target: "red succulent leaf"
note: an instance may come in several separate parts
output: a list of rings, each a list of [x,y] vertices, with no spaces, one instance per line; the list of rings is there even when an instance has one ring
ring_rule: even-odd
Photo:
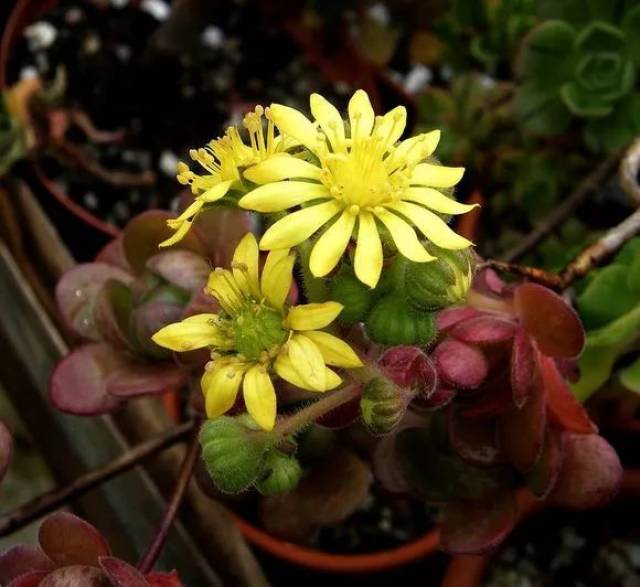
[[[48,571],[31,571],[17,577],[7,584],[7,587],[38,587],[43,584],[43,580],[46,578],[49,573]]]
[[[460,554],[478,554],[486,552],[501,543],[514,527],[517,519],[516,503],[512,490],[508,488],[504,489],[487,499],[479,501],[456,501],[445,504],[442,513],[442,525],[440,535],[440,544],[443,549],[451,553]]]
[[[555,362],[558,369],[564,379],[570,382],[574,383],[578,381],[580,377],[580,371],[579,367],[578,360],[574,358],[554,358]]]
[[[513,408],[513,393],[511,387],[509,369],[501,368],[491,369],[486,380],[474,395],[473,402],[464,408],[464,416],[468,418],[485,418],[494,417],[505,413]]]
[[[499,423],[500,444],[507,460],[511,462],[515,468],[522,472],[529,472],[538,460],[543,449],[546,424],[546,393],[539,374],[535,374],[527,403],[521,409],[515,406],[510,410],[501,416]]]
[[[106,281],[96,297],[93,315],[94,315],[95,325],[101,339],[119,348],[127,349],[130,345],[128,338],[128,321],[131,308],[131,293],[128,286],[119,281],[111,279]]]
[[[523,329],[518,329],[513,342],[511,361],[511,384],[513,392],[513,397],[516,407],[520,408],[526,403],[532,388],[535,377],[536,363],[536,354],[528,333]]]
[[[486,268],[479,271],[475,274],[472,286],[474,290],[478,291],[482,293],[501,297],[505,289],[505,284],[499,276],[496,271],[490,268]]]
[[[174,390],[185,384],[189,376],[189,371],[169,363],[159,364],[147,364],[127,361],[107,378],[106,385],[108,393],[120,398],[130,398],[145,395],[161,393]]]
[[[184,310],[182,306],[161,301],[156,302],[149,302],[137,308],[131,313],[130,320],[130,328],[131,336],[135,343],[136,349],[142,354],[151,358],[165,358],[169,355],[168,351],[155,343],[151,338],[158,330],[171,323],[180,321]]]
[[[7,585],[14,579],[29,572],[49,572],[55,568],[53,561],[43,553],[41,548],[24,545],[19,545],[12,547],[0,554],[0,585]]]
[[[166,220],[175,217],[172,213],[160,210],[149,210],[135,217],[128,223],[123,232],[123,248],[127,261],[135,273],[143,272],[149,259],[158,254],[159,243],[171,236],[175,232],[166,225]],[[180,242],[175,245],[176,248],[189,250],[203,257],[207,256],[206,248],[194,231],[189,231]]]
[[[178,250],[168,250],[153,256],[147,261],[146,265],[147,269],[160,276],[167,281],[180,288],[193,294],[202,290],[206,282],[210,272],[210,266],[206,259],[190,251],[176,249]]]
[[[421,395],[416,396],[411,402],[409,407],[419,412],[425,410],[437,410],[446,406],[455,398],[457,394],[456,390],[441,386],[436,388],[428,398]]]
[[[218,301],[212,296],[208,294],[202,289],[194,293],[187,305],[184,309],[182,317],[183,318],[202,313],[216,313],[220,311],[220,307]]]
[[[105,344],[88,344],[77,349],[62,359],[53,371],[49,384],[49,398],[52,404],[61,411],[79,415],[96,415],[108,412],[118,404],[119,400],[108,393],[106,386],[106,379],[121,365],[122,359],[112,348]]]
[[[434,352],[434,360],[438,375],[449,385],[461,389],[472,389],[477,387],[484,381],[488,374],[488,365],[482,351],[456,340],[448,339],[438,345]]]
[[[99,557],[111,555],[110,547],[106,540],[95,527],[78,517],[68,512],[58,512],[46,518],[40,527],[38,538],[41,548],[46,555],[59,566],[76,565],[82,565],[97,566]]]
[[[548,425],[543,448],[540,457],[531,471],[525,476],[525,480],[528,487],[533,494],[540,499],[545,499],[550,493],[555,485],[561,470],[564,456],[563,440],[564,434],[555,429],[552,425]]]
[[[57,305],[65,322],[69,328],[83,337],[95,341],[100,340],[100,336],[96,328],[94,317],[94,307],[98,294],[106,282],[112,278],[126,284],[130,284],[133,276],[119,268],[102,263],[89,263],[79,265],[66,272],[59,281],[56,287],[55,294]]]
[[[499,343],[512,339],[516,333],[517,329],[517,325],[513,322],[501,317],[488,315],[483,315],[459,323],[451,328],[450,335],[463,342],[470,344],[477,344],[481,345]]]
[[[102,248],[97,255],[94,262],[104,263],[122,269],[130,274],[131,270],[124,253],[123,240],[122,236],[118,236]]]
[[[396,434],[389,434],[381,438],[376,445],[372,455],[371,461],[374,475],[379,484],[388,492],[396,494],[410,494],[411,490],[404,474],[400,467],[396,452]]]
[[[127,563],[114,557],[100,557],[99,562],[100,566],[107,575],[113,584],[113,587],[149,587],[149,584],[143,575],[136,569]]]
[[[11,434],[7,426],[0,420],[0,480],[4,477],[11,461],[13,446],[13,442]]]
[[[467,306],[460,306],[445,309],[439,312],[437,316],[437,328],[438,332],[445,331],[457,324],[463,321],[480,316],[483,314],[473,307]]]
[[[539,360],[547,397],[547,403],[550,417],[563,428],[572,432],[586,434],[597,433],[597,426],[593,423],[584,407],[575,397],[563,379],[553,359],[545,356],[540,355]]]
[[[514,306],[517,314],[523,326],[535,340],[541,352],[547,356],[569,358],[577,356],[584,346],[585,338],[583,326],[575,310],[566,303],[561,296],[538,284],[532,283],[524,283],[515,288],[514,295]]]
[[[577,434],[564,432],[564,458],[559,477],[550,498],[552,503],[574,509],[583,510],[602,506],[609,502],[616,494],[621,482],[623,470],[618,456],[613,448],[607,441],[597,434]]]
[[[151,587],[184,587],[176,571],[175,570],[169,573],[157,572],[152,572],[146,575],[146,579],[150,586]]]
[[[396,346],[387,350],[378,361],[383,373],[397,385],[403,388],[417,390],[420,396],[427,398],[434,392],[438,379],[436,370],[432,362],[421,349],[411,346]]]
[[[92,566],[78,565],[74,565],[58,569],[46,575],[42,581],[38,584],[38,587],[65,587],[69,586],[96,587],[112,587],[112,584],[104,573],[99,568]]]
[[[449,409],[449,439],[454,450],[464,461],[477,466],[487,466],[492,465],[500,461],[502,456],[498,446],[497,429],[495,420],[474,420],[465,418],[457,408]]]

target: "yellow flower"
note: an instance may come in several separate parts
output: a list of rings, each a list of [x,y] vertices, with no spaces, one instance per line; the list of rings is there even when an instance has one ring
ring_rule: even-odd
[[[219,417],[233,406],[241,385],[248,412],[263,429],[272,430],[276,416],[276,396],[271,377],[273,372],[289,382],[306,390],[322,392],[337,387],[342,379],[326,365],[348,368],[361,366],[361,360],[346,342],[322,330],[340,314],[342,306],[336,302],[314,303],[289,307],[285,304],[291,285],[295,255],[286,249],[270,252],[260,276],[258,243],[250,232],[242,240],[235,251],[231,270],[216,268],[208,280],[207,291],[218,300],[223,311],[219,314],[201,314],[164,327],[152,337],[158,345],[180,352],[205,347],[212,349],[212,361],[208,363],[201,382],[209,418]]]
[[[422,245],[413,226],[436,245],[448,249],[462,249],[471,245],[470,241],[455,233],[437,213],[447,215],[465,213],[474,207],[459,203],[436,189],[449,188],[460,182],[464,168],[443,166],[425,161],[434,152],[440,137],[439,131],[421,134],[398,143],[407,123],[405,107],[397,107],[381,117],[375,117],[367,94],[359,89],[348,102],[349,124],[345,125],[337,109],[319,94],[312,94],[310,102],[316,125],[295,109],[277,104],[270,106],[271,117],[281,132],[297,139],[317,158],[318,164],[307,162],[286,153],[278,154],[246,171],[245,178],[261,185],[240,199],[239,206],[261,212],[278,212],[304,204],[301,209],[279,220],[267,230],[260,242],[261,249],[274,250],[292,247],[309,238],[324,225],[335,219],[314,245],[310,259],[310,271],[317,277],[325,276],[336,266],[355,232],[357,243],[354,262],[357,277],[371,287],[375,287],[381,274],[383,254],[377,223],[385,227],[401,254],[414,262],[426,262],[434,259]]]
[[[297,144],[291,137],[276,136],[273,122],[270,117],[269,109],[264,110],[261,106],[256,106],[255,111],[247,114],[243,121],[243,126],[248,130],[250,144],[245,144],[236,127],[229,127],[223,137],[213,140],[203,148],[190,150],[190,157],[206,172],[200,175],[194,172],[183,162],[178,163],[177,181],[184,185],[190,185],[192,192],[196,196],[193,202],[176,218],[167,221],[168,226],[176,231],[171,237],[161,243],[160,246],[170,246],[181,240],[189,230],[195,218],[205,204],[216,202],[225,196],[232,188],[240,186],[242,181],[241,170],[263,161],[275,153],[281,153]],[[263,127],[262,121],[263,113],[267,119],[266,137]]]

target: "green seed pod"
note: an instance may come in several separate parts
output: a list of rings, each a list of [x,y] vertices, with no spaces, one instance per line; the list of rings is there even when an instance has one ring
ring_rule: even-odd
[[[360,402],[361,413],[364,422],[371,433],[378,435],[390,433],[398,424],[404,415],[407,405],[400,389],[389,380],[379,377],[370,380],[364,387]]]
[[[334,279],[330,289],[330,299],[345,306],[336,320],[347,327],[357,323],[363,321],[372,304],[373,296],[372,291],[355,277],[350,271],[343,271]]]
[[[428,310],[432,311],[449,306],[464,300],[471,283],[473,272],[473,262],[472,255],[469,249],[458,251],[445,250],[429,245],[429,251],[438,259],[427,263],[420,263],[408,262],[405,274],[405,281],[407,298],[410,304],[418,310]]]
[[[202,448],[202,455],[207,469],[214,482],[220,491],[228,493],[239,493],[252,485],[264,470],[265,456],[268,446],[264,441],[258,441],[252,430],[245,427],[236,419],[227,416],[223,416],[216,419],[205,422],[201,428],[199,437]]]
[[[405,344],[426,345],[434,339],[436,334],[436,321],[433,313],[417,311],[409,305],[404,296],[399,293],[393,293],[384,297],[374,305],[365,322],[368,334],[375,341],[383,344],[394,345]]]
[[[302,469],[296,457],[287,455],[276,449],[272,449],[267,455],[264,469],[266,474],[258,480],[255,484],[256,489],[263,495],[271,495],[288,492],[296,487],[302,475]]]

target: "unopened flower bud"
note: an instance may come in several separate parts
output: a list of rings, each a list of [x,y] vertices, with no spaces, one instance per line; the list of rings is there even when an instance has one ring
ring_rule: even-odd
[[[427,263],[420,263],[408,262],[406,270],[406,292],[408,301],[417,309],[431,311],[443,308],[460,302],[465,299],[473,277],[473,261],[472,254],[469,249],[461,250],[446,250],[430,245],[429,250],[437,259]]]
[[[288,492],[296,487],[302,475],[302,469],[296,457],[285,454],[277,449],[273,449],[267,453],[264,469],[264,476],[259,479],[255,484],[256,489],[263,495],[271,495]]]
[[[436,322],[432,312],[417,311],[410,307],[404,294],[399,292],[386,295],[374,305],[365,322],[368,335],[375,341],[383,344],[396,345],[409,344],[426,345],[434,339],[436,334]]]
[[[401,390],[394,383],[383,377],[377,377],[368,381],[363,390],[360,402],[361,411],[364,422],[371,433],[380,435],[389,433],[396,427],[406,412],[406,399]]]
[[[343,304],[343,309],[337,320],[342,324],[346,326],[350,326],[364,320],[373,300],[373,295],[371,290],[359,280],[350,272],[343,272],[336,277],[331,286],[329,299]]]
[[[208,471],[217,487],[223,492],[230,493],[238,493],[252,485],[264,470],[265,457],[268,447],[264,441],[259,441],[254,432],[232,417],[223,416],[216,419],[205,422],[201,428],[199,437],[202,447],[202,455]]]

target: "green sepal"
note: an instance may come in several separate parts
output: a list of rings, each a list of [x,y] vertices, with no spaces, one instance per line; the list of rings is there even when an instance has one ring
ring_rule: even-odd
[[[434,314],[430,312],[420,312],[413,309],[407,302],[406,298],[400,293],[392,293],[386,295],[375,304],[368,316],[365,323],[369,336],[376,342],[389,345],[408,344],[427,345],[436,337],[436,323]]]
[[[341,324],[347,326],[351,326],[364,320],[373,302],[374,295],[371,289],[364,284],[348,269],[343,269],[335,278],[331,284],[329,298],[330,299],[343,305],[343,309],[337,320]]]
[[[298,484],[302,475],[302,469],[296,457],[292,455],[288,455],[274,448],[267,453],[265,460],[263,476],[254,483],[256,488],[262,495],[273,495],[290,491],[295,488]]]

